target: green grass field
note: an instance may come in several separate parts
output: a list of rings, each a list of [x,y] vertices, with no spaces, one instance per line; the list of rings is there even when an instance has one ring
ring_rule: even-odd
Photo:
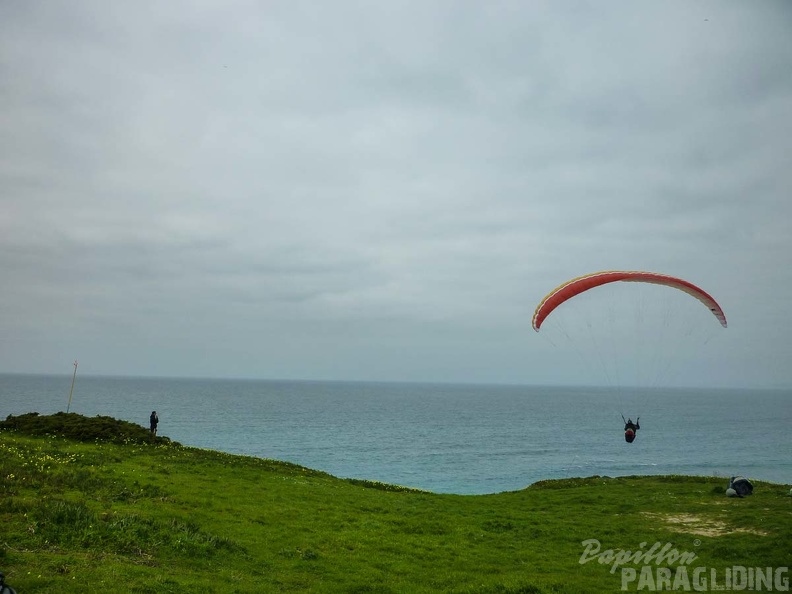
[[[0,569],[19,594],[85,592],[183,593],[204,592],[312,592],[596,593],[621,591],[622,571],[613,565],[617,551],[645,552],[656,543],[667,548],[663,558],[646,563],[624,562],[638,576],[626,586],[636,592],[643,566],[648,564],[655,587],[669,574],[678,579],[679,567],[703,567],[720,577],[733,566],[782,568],[790,565],[792,554],[792,502],[788,485],[756,483],[754,495],[739,500],[725,497],[726,479],[676,476],[611,478],[599,477],[541,482],[519,491],[481,496],[440,495],[376,483],[346,480],[291,464],[184,447],[161,438],[152,443],[144,428],[107,418],[62,415],[11,417],[0,425],[0,511],[3,528],[0,540]],[[602,556],[581,563],[585,541],[599,540]]]

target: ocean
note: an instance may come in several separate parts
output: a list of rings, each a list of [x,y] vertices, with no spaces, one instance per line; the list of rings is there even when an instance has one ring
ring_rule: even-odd
[[[292,462],[341,477],[379,481],[441,493],[484,494],[518,490],[540,480],[575,477],[676,474],[724,477],[734,475],[785,484],[792,484],[792,390],[656,389],[616,392],[603,388],[397,383],[182,379],[82,376],[78,374],[69,411],[89,416],[105,415],[148,426],[148,415],[155,409],[160,417],[159,434],[189,446]],[[30,412],[50,414],[67,409],[72,376],[0,374],[0,418]],[[641,429],[632,445],[624,442],[622,416],[640,417]]]

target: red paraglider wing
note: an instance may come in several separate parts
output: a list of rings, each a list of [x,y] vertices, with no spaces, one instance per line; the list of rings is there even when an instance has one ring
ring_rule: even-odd
[[[666,286],[684,291],[702,302],[715,316],[723,327],[727,326],[725,314],[713,297],[695,285],[682,279],[666,275],[648,272],[628,271],[604,271],[590,274],[573,279],[561,285],[546,296],[537,307],[533,317],[533,327],[537,332],[548,315],[560,305],[575,296],[590,289],[609,283],[620,281],[652,283]]]

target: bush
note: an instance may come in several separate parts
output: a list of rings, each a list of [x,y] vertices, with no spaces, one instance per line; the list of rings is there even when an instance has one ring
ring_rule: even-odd
[[[26,435],[37,436],[53,435],[84,442],[98,441],[122,444],[129,443],[155,443],[159,444],[176,443],[165,437],[152,437],[148,429],[139,425],[105,416],[88,417],[75,413],[67,413],[59,412],[52,415],[42,416],[35,412],[16,416],[10,414],[5,421],[0,422],[0,430],[12,430]]]

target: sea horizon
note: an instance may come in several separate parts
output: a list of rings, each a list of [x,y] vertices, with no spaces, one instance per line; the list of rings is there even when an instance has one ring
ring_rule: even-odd
[[[389,379],[352,379],[334,378],[330,379],[275,377],[230,376],[186,375],[164,375],[97,373],[78,373],[75,378],[127,379],[132,380],[187,380],[212,381],[269,382],[320,383],[364,384],[401,384],[459,386],[475,386],[557,388],[589,388],[615,391],[634,390],[725,390],[729,391],[750,390],[784,391],[792,389],[792,385],[778,385],[772,386],[748,384],[744,385],[696,385],[692,384],[646,385],[629,385],[615,386],[605,383],[545,382],[528,382],[453,380]],[[67,378],[71,383],[72,372],[48,372],[0,371],[0,376],[33,376]]]

